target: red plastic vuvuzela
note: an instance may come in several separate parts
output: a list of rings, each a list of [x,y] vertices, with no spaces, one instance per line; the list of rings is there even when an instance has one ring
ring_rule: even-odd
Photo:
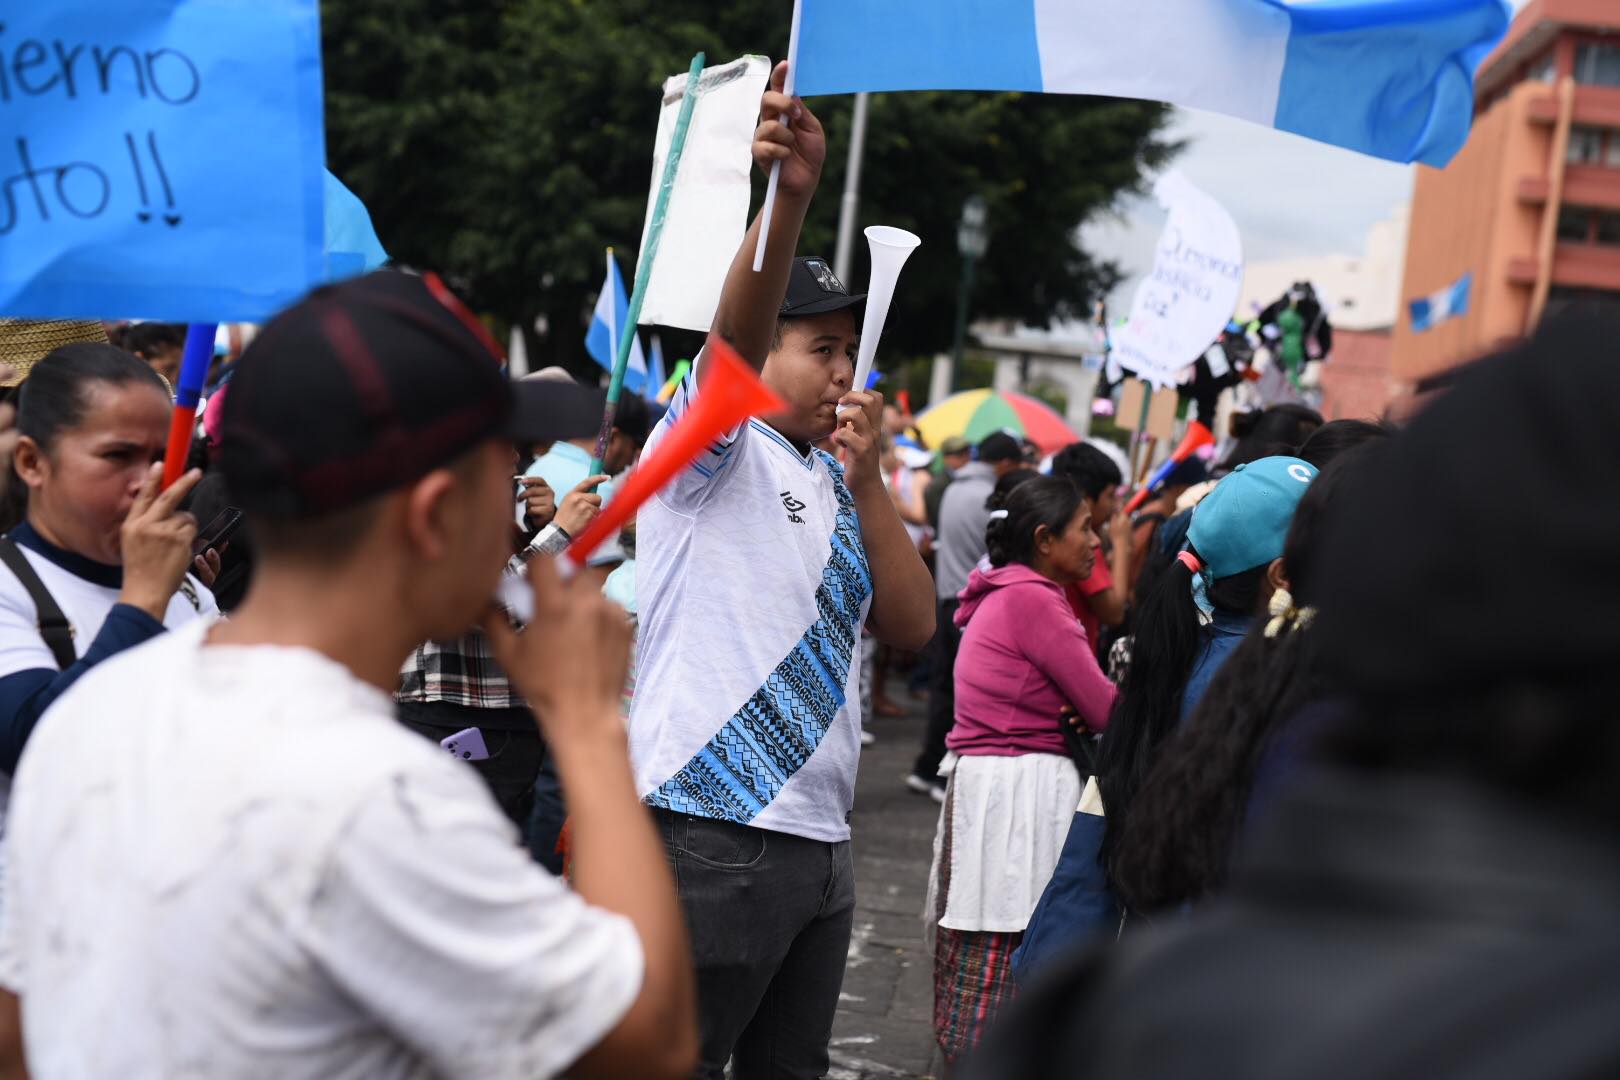
[[[663,436],[654,450],[630,472],[608,505],[568,548],[567,557],[581,567],[592,552],[631,518],[645,501],[661,490],[722,435],[753,416],[779,411],[785,407],[779,397],[761,382],[756,372],[724,341],[711,334],[703,354],[701,390],[680,419]]]
[[[1207,426],[1196,420],[1190,423],[1182,441],[1171,455],[1126,505],[1126,512],[1133,513],[1142,505],[1153,491],[1160,487],[1176,467],[1194,455],[1200,448],[1215,444],[1215,437]]]

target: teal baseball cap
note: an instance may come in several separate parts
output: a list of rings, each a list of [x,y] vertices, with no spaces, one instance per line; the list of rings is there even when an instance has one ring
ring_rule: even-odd
[[[1294,512],[1303,494],[1319,470],[1297,457],[1273,456],[1240,465],[1214,488],[1195,508],[1187,539],[1214,579],[1232,576],[1265,564],[1281,556]]]

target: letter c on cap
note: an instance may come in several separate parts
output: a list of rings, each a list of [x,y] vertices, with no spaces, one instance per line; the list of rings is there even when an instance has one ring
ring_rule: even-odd
[[[1291,477],[1301,483],[1307,484],[1311,482],[1314,476],[1308,465],[1302,464],[1296,464],[1288,467],[1288,472]]]

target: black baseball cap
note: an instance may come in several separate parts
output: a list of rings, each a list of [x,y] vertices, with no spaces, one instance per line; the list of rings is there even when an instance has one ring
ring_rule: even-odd
[[[439,281],[395,270],[385,270],[319,289],[272,320],[241,355],[223,408],[219,462],[234,501],[247,511],[275,518],[310,517],[346,508],[409,483],[490,438],[541,441],[587,437],[598,429],[603,407],[603,391],[571,383],[537,381],[514,384],[503,374],[492,338]]]
[[[976,459],[981,462],[1021,461],[1023,457],[1023,448],[1016,438],[1004,431],[998,431],[990,434],[980,441],[976,448]]]
[[[780,317],[787,318],[822,314],[854,307],[864,302],[865,294],[851,295],[826,261],[818,257],[797,257],[793,263],[784,300],[779,313]]]

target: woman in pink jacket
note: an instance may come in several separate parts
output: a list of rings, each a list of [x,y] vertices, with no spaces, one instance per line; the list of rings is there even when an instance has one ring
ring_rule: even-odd
[[[1043,476],[991,497],[987,560],[969,578],[955,619],[963,634],[955,668],[956,720],[947,741],[949,782],[937,832],[929,912],[935,936],[935,1031],[948,1063],[970,1052],[1011,991],[1010,957],[1057,862],[1081,793],[1081,777],[1067,750],[1060,716],[1068,705],[1090,731],[1102,731],[1116,695],[1063,592],[1090,573],[1100,545],[1085,496],[1067,480]]]

